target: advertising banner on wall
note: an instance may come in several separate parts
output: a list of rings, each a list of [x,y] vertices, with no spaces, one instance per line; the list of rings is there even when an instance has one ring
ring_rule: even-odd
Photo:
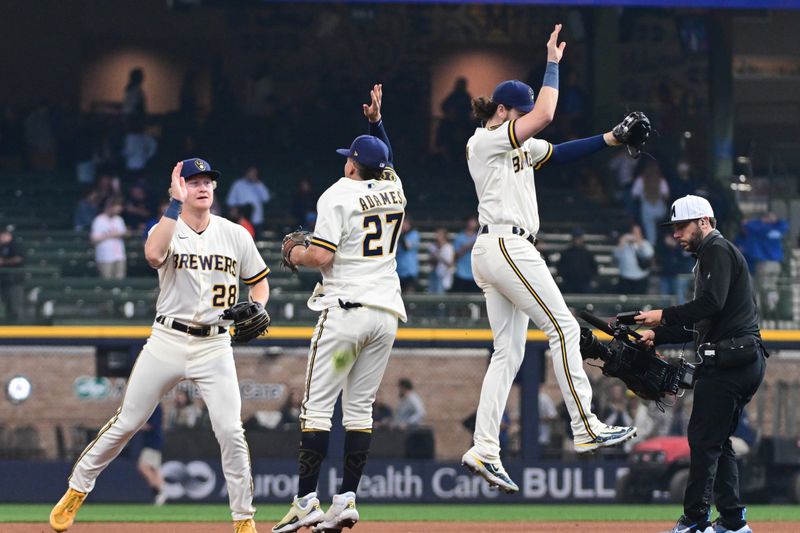
[[[369,464],[360,484],[358,496],[360,502],[432,502],[444,503],[517,502],[612,502],[615,497],[615,483],[627,470],[624,462],[617,461],[543,462],[535,465],[506,464],[507,470],[520,486],[520,493],[513,495],[503,495],[492,489],[480,478],[472,475],[459,464],[428,461],[376,461]],[[219,462],[202,460],[171,461],[162,465],[169,501],[185,503],[196,502],[228,502],[225,482]],[[7,478],[22,480],[19,484],[0,484],[0,502],[55,502],[66,488],[66,480],[71,464],[9,461],[1,463]],[[152,495],[130,459],[119,458],[101,475],[92,494],[92,502],[148,502]],[[261,460],[253,462],[255,502],[289,502],[297,492],[298,477],[296,463],[290,460]],[[330,499],[341,482],[341,466],[326,464],[321,473],[318,493],[321,498]]]

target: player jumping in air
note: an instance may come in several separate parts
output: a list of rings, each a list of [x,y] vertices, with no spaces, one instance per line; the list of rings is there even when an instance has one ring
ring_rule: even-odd
[[[558,98],[558,68],[566,43],[557,44],[561,25],[556,25],[547,43],[547,67],[542,88],[534,107],[534,90],[518,80],[504,81],[495,88],[492,98],[479,97],[473,100],[473,110],[483,124],[467,142],[468,165],[479,200],[479,234],[472,252],[472,265],[476,283],[483,290],[494,341],[494,351],[482,385],[474,435],[474,446],[462,456],[464,465],[507,493],[518,492],[518,486],[510,479],[500,460],[499,428],[512,383],[523,360],[529,320],[547,334],[556,376],[570,416],[575,450],[580,453],[623,442],[634,436],[637,428],[609,426],[600,422],[591,411],[592,388],[583,367],[579,346],[579,325],[569,310],[545,262],[535,247],[539,222],[534,173],[548,163],[563,163],[578,160],[607,146],[627,143],[638,150],[644,140],[631,138],[631,130],[638,131],[629,117],[612,131],[592,137],[555,145],[532,137],[552,122]]]

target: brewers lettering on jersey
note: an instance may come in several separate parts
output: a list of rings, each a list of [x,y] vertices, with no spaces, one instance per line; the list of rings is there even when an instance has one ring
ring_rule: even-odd
[[[543,85],[535,107],[533,88],[517,80],[504,81],[495,88],[491,99],[480,97],[473,100],[474,112],[484,125],[467,142],[468,167],[478,196],[479,234],[472,251],[472,266],[476,283],[484,292],[488,316],[494,339],[494,351],[483,382],[476,418],[474,445],[461,458],[465,466],[505,492],[512,493],[520,490],[502,466],[500,458],[499,429],[511,386],[524,357],[527,330],[529,319],[548,336],[555,373],[570,416],[575,450],[585,452],[624,441],[635,435],[635,428],[606,426],[591,411],[592,389],[583,367],[579,346],[579,326],[569,310],[545,262],[535,247],[537,233],[540,227],[534,173],[550,162],[561,163],[578,159],[609,145],[618,144],[611,132],[558,145],[532,137],[552,121],[558,99],[558,66],[566,43],[557,44],[561,25],[556,25],[547,44],[548,62]]]
[[[255,533],[252,477],[249,454],[241,421],[241,399],[228,329],[230,322],[221,320],[221,312],[237,303],[239,280],[249,286],[249,298],[266,306],[269,295],[267,277],[269,271],[250,236],[243,227],[210,213],[219,172],[202,159],[192,158],[178,163],[173,170],[171,181],[171,203],[158,224],[151,229],[145,245],[145,256],[149,264],[158,270],[160,290],[152,333],[134,365],[121,406],[79,458],[69,478],[67,492],[51,511],[50,524],[55,531],[66,531],[72,524],[78,510],[100,474],[120,452],[135,433],[148,419],[163,395],[184,379],[193,381],[206,403],[214,433],[220,443],[222,464],[236,533]]]
[[[315,532],[341,531],[345,527],[352,527],[359,519],[355,496],[370,447],[373,403],[387,364],[400,320],[406,321],[406,313],[400,293],[395,257],[406,205],[402,184],[393,167],[391,149],[380,115],[382,85],[375,85],[371,92],[371,102],[362,108],[369,121],[371,135],[358,136],[349,148],[336,151],[347,157],[343,177],[326,190],[318,200],[316,225],[308,249],[296,245],[289,253],[289,263],[321,269],[322,278],[308,302],[309,307],[321,313],[313,335],[308,360],[305,389],[300,415],[302,434],[298,456],[300,478],[298,491],[286,516],[272,528],[274,533],[286,533],[313,526]],[[343,481],[327,512],[323,513],[316,492],[321,465],[327,454],[334,405],[341,392],[342,396],[343,423],[345,430]]]

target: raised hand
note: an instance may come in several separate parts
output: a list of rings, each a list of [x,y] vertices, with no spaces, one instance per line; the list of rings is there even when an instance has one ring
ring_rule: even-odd
[[[558,41],[558,36],[562,26],[561,24],[556,24],[554,30],[551,34],[546,46],[547,48],[547,58],[548,62],[552,62],[559,63],[563,55],[564,50],[566,46],[566,42],[562,42],[559,46]]]
[[[179,161],[175,166],[172,172],[171,179],[170,195],[174,199],[183,202],[186,200],[188,194],[185,179],[181,176],[181,172],[183,163]]]
[[[381,120],[382,85],[383,84],[375,84],[373,88],[370,92],[371,97],[371,101],[370,105],[362,104],[363,113],[368,120],[372,123],[376,123]]]

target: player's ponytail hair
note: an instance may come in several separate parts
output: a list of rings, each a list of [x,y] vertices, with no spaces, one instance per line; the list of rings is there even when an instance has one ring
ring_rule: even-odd
[[[354,160],[353,159],[353,163],[358,173],[362,180],[366,181],[371,180],[379,180],[383,178],[384,169],[378,168],[368,167]]]
[[[480,96],[472,99],[472,108],[474,116],[483,123],[485,123],[493,117],[497,109],[499,104],[484,96]]]

